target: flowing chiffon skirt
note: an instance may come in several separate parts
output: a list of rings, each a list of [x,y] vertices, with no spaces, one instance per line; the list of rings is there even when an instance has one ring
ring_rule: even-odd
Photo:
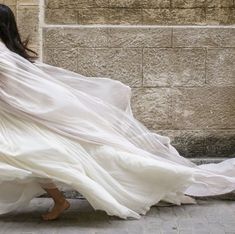
[[[210,196],[228,193],[235,189],[235,157],[216,164],[212,163],[198,166],[180,155],[175,148],[171,145],[168,137],[159,135],[150,131],[134,118],[130,105],[131,89],[122,83],[108,78],[88,77],[60,68],[38,62],[34,65],[16,54],[11,52],[0,42],[0,48],[5,52],[0,54],[0,198],[0,215],[12,211],[29,203],[31,199],[46,192],[40,185],[52,182],[60,188],[69,189],[75,189],[85,197],[95,210],[104,210],[108,215],[115,215],[124,219],[131,217],[138,219],[148,211],[152,205],[156,205],[160,201],[165,201],[179,205],[185,202],[184,194],[196,196]]]
[[[151,159],[142,158],[141,155],[137,155],[106,145],[99,145],[86,142],[78,141],[61,136],[40,125],[28,120],[20,119],[11,114],[1,111],[0,128],[1,153],[0,162],[1,169],[0,212],[5,213],[18,207],[26,204],[34,197],[46,193],[41,187],[41,183],[54,182],[59,188],[67,185],[67,189],[74,189],[78,191],[87,199],[94,209],[98,209],[106,211],[110,215],[116,215],[122,218],[132,217],[136,218],[140,218],[139,214],[145,214],[150,207],[166,197],[165,201],[170,201],[179,205],[184,190],[193,182],[192,171],[186,167],[181,165],[175,166],[166,163]]]

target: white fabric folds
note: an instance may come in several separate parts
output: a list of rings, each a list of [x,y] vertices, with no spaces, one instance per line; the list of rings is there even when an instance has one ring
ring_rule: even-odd
[[[149,130],[133,116],[130,103],[132,88],[118,81],[102,77],[88,77],[57,67],[37,61],[34,65],[17,54],[12,52],[0,41],[0,187],[0,214],[6,213],[26,204],[34,197],[45,193],[39,183],[54,182],[58,187],[65,186],[69,189],[74,189],[81,193],[96,210],[103,210],[109,215],[115,215],[125,219],[130,217],[138,219],[161,200],[180,205],[184,200],[184,194],[198,196],[210,196],[232,192],[235,188],[235,158],[228,159],[218,164],[209,164],[198,166],[180,155],[175,148],[171,145],[168,137],[154,133]]]

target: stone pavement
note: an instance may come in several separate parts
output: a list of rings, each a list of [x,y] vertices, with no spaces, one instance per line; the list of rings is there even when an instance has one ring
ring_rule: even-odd
[[[161,202],[157,206],[152,206],[149,212],[139,220],[124,220],[114,216],[108,216],[104,211],[94,210],[86,200],[82,199],[68,199],[71,203],[71,207],[63,213],[58,220],[50,221],[45,221],[41,220],[40,215],[48,210],[54,204],[50,198],[34,198],[27,207],[4,215],[0,215],[0,233],[13,234],[114,234],[159,234],[177,234],[175,233],[186,234],[194,233],[201,234],[235,234],[235,202],[228,200],[220,200],[212,199],[198,200],[198,205],[185,205],[179,206]]]

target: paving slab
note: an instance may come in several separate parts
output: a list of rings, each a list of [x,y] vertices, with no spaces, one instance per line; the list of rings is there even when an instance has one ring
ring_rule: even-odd
[[[49,198],[33,198],[28,206],[6,214],[0,215],[0,234],[84,234],[171,234],[235,234],[235,202],[231,200],[220,200],[216,199],[198,200],[198,204],[194,205],[185,204],[180,206],[172,204],[161,202],[156,206],[152,206],[145,216],[138,220],[130,219],[125,220],[115,216],[109,216],[104,211],[98,210],[94,210],[87,200],[83,199],[68,199],[72,206],[62,214],[57,220],[49,221],[45,221],[41,219],[41,214],[46,212],[49,208],[53,206],[53,201]]]

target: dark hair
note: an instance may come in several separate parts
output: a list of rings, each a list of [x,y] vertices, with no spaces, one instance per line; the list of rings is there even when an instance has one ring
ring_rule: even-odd
[[[30,49],[27,47],[29,40],[29,35],[26,40],[22,42],[17,26],[14,14],[10,8],[6,5],[2,4],[0,4],[0,37],[1,39],[5,44],[8,49],[18,54],[33,63],[35,62],[32,60],[38,58],[38,54],[34,51]],[[28,51],[31,52],[37,56],[33,56],[29,55]]]

